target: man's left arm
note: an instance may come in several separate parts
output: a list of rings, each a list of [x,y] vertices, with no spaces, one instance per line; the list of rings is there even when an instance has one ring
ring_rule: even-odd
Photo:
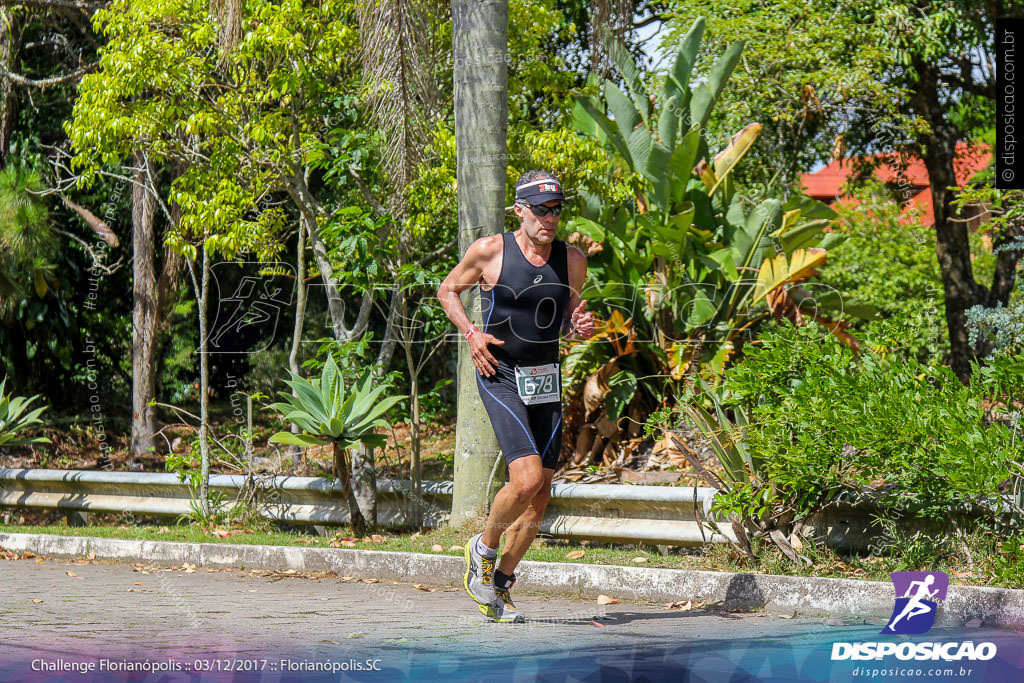
[[[582,288],[586,279],[587,269],[586,257],[581,250],[573,246],[567,245],[567,259],[570,293],[568,308],[568,315],[569,331],[573,338],[589,339],[594,333],[594,322],[592,313],[585,310],[586,301],[581,299]]]

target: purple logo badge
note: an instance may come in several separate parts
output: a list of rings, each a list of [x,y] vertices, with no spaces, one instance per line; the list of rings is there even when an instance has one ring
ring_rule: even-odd
[[[880,633],[913,635],[926,633],[934,624],[937,605],[935,600],[945,600],[950,578],[943,572],[891,572],[896,596],[894,608],[889,623]]]

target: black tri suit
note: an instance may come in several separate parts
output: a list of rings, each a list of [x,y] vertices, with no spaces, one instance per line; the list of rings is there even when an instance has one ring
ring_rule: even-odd
[[[492,345],[487,348],[499,363],[492,377],[477,376],[479,391],[507,463],[530,454],[540,454],[544,468],[555,469],[561,444],[562,418],[560,374],[558,365],[559,339],[570,296],[566,244],[560,240],[554,240],[547,263],[536,267],[526,259],[512,232],[503,233],[503,251],[501,271],[496,284],[489,290],[481,290],[482,315],[485,322],[483,331],[505,342],[503,346]]]

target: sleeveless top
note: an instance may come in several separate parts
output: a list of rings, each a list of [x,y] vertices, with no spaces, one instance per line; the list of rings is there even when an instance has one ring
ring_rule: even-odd
[[[503,236],[503,256],[499,278],[491,290],[481,292],[482,315],[485,322],[483,331],[505,342],[503,346],[490,345],[489,350],[496,359],[510,365],[539,365],[558,362],[559,339],[570,296],[566,244],[560,240],[554,239],[548,261],[541,266],[535,266],[527,260],[515,239],[513,232],[505,232]]]

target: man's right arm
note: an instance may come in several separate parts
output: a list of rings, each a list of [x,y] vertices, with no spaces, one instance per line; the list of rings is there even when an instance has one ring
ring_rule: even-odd
[[[482,280],[484,267],[493,259],[499,256],[501,247],[500,236],[492,236],[479,239],[470,245],[463,258],[448,275],[441,284],[437,292],[439,302],[449,318],[467,339],[474,364],[480,374],[486,377],[493,374],[498,363],[488,349],[488,344],[501,345],[505,343],[478,330],[468,318],[459,295],[464,291]],[[493,237],[500,237],[498,242]]]

